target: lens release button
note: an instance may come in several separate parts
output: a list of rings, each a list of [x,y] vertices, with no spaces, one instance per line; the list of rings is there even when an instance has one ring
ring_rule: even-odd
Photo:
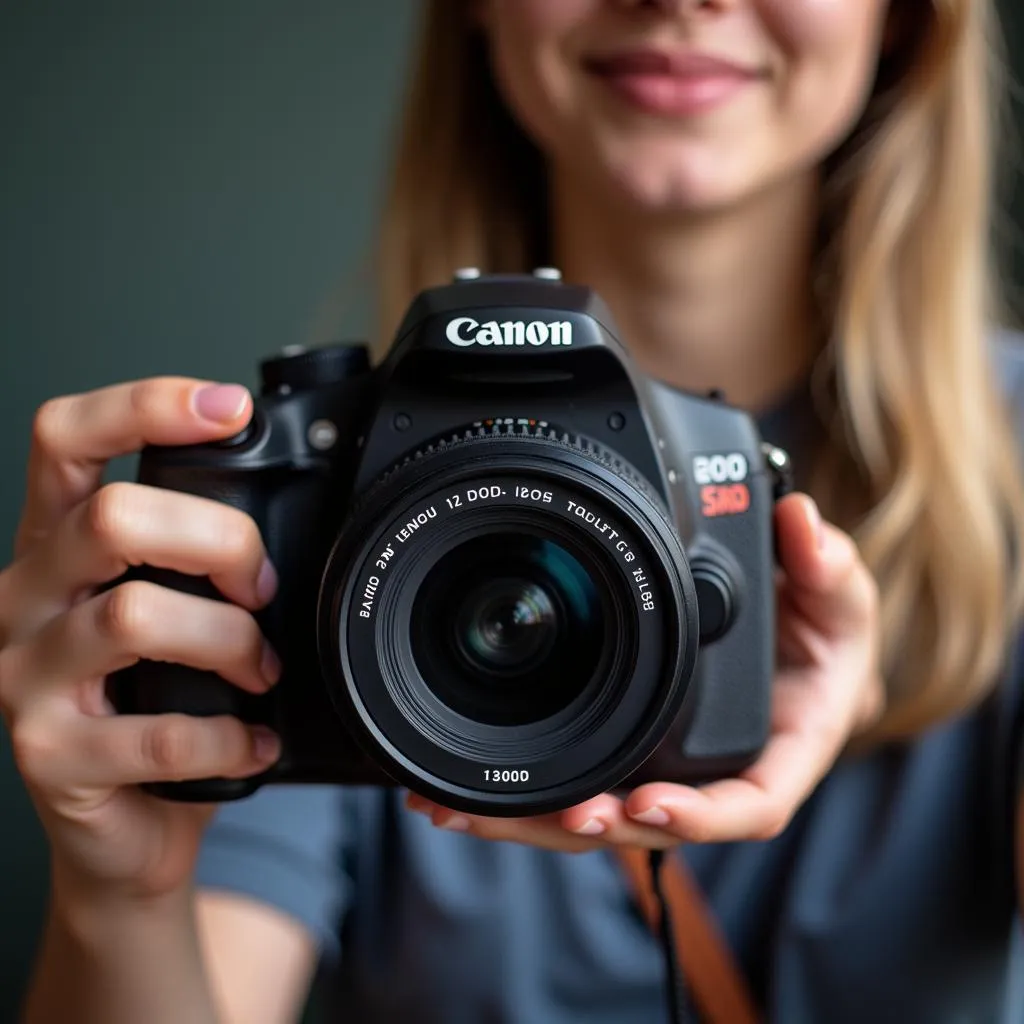
[[[698,601],[701,643],[710,643],[722,637],[732,625],[736,615],[736,605],[733,582],[726,570],[713,562],[702,559],[693,561],[691,568]]]

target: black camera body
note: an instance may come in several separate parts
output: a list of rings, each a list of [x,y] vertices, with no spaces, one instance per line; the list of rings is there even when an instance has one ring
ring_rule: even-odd
[[[281,579],[276,599],[256,617],[284,663],[282,680],[266,695],[247,694],[212,673],[145,660],[110,677],[107,690],[119,713],[229,714],[273,727],[284,740],[281,760],[253,778],[157,784],[150,788],[171,799],[213,801],[244,797],[266,782],[403,785],[454,808],[497,816],[555,811],[601,792],[656,780],[698,782],[734,773],[753,761],[767,740],[775,638],[772,505],[789,486],[785,454],[764,444],[751,418],[713,395],[683,393],[639,374],[619,340],[607,309],[590,289],[562,284],[556,270],[487,277],[463,270],[452,284],[422,292],[411,305],[386,358],[374,369],[361,345],[290,351],[261,363],[263,387],[247,429],[223,442],[143,451],[139,482],[218,499],[242,509],[256,521]],[[196,594],[220,598],[208,580],[143,566],[131,574]]]

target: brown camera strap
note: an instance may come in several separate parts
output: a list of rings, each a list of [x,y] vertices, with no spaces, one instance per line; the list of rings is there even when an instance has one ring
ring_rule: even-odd
[[[747,985],[705,900],[682,857],[670,853],[665,856],[660,874],[663,891],[669,910],[680,970],[702,1019],[709,1024],[758,1024],[760,1018]],[[639,906],[652,931],[659,936],[660,916],[658,901],[653,887],[647,850],[637,848],[619,847],[616,853]]]

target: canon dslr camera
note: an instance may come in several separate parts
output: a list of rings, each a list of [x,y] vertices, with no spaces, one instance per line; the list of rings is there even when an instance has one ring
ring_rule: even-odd
[[[267,782],[403,785],[456,809],[493,815],[524,815],[560,809],[606,790],[657,780],[694,782],[737,772],[756,758],[767,737],[774,656],[773,503],[789,486],[785,454],[763,443],[751,418],[711,396],[687,395],[641,375],[630,361],[604,305],[589,289],[562,284],[556,270],[488,278],[472,270],[415,298],[384,361],[372,370],[363,346],[294,350],[262,363],[262,392],[248,428],[225,442],[143,451],[139,480],[228,502],[253,516],[281,578],[277,597],[257,618],[285,665],[280,683],[267,695],[250,696],[212,673],[145,661],[110,677],[110,696],[121,713],[229,714],[271,726],[284,740],[280,763],[256,778],[158,784],[152,789],[175,800],[242,798]],[[145,567],[132,573],[188,592],[218,597],[208,580]]]

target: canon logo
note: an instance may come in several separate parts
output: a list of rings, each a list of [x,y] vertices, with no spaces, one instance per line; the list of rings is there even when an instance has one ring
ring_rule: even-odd
[[[500,323],[492,321],[481,324],[470,317],[458,317],[449,322],[446,328],[446,337],[454,346],[467,347],[475,345],[488,346],[541,346],[549,344],[553,346],[570,346],[572,342],[572,324],[567,321],[546,323],[541,321],[508,321]]]

